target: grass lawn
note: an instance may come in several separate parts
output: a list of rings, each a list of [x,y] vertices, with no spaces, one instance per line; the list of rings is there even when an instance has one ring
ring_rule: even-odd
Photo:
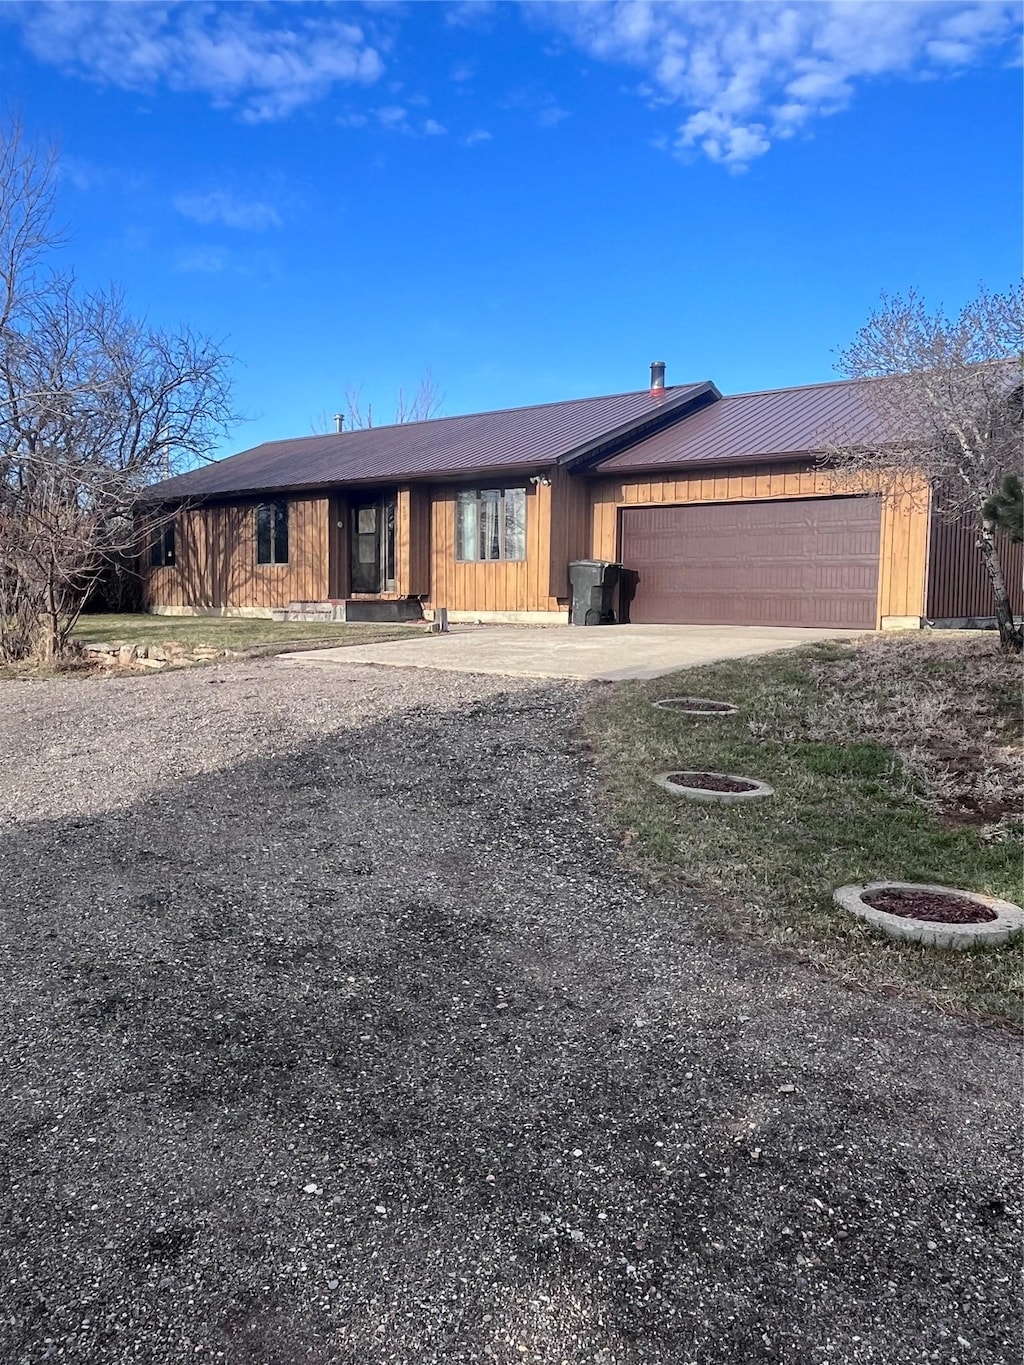
[[[75,638],[90,643],[160,644],[171,640],[187,646],[209,646],[221,648],[242,648],[311,643],[340,646],[390,639],[406,638],[415,627],[371,623],[333,624],[314,622],[280,622],[258,618],[175,617],[139,613],[83,615],[75,628]]]
[[[622,685],[590,707],[586,724],[621,839],[659,876],[670,876],[708,892],[714,921],[792,948],[852,982],[915,987],[943,1005],[1019,1020],[1024,967],[1020,946],[955,953],[887,940],[833,906],[830,892],[841,884],[880,878],[932,882],[1022,900],[1020,662],[999,654],[993,634],[871,637],[852,644],[826,643],[793,652],[702,667],[643,683]],[[652,785],[651,774],[676,769],[728,772],[766,779],[777,791],[769,801],[715,807],[675,799]],[[651,698],[693,695],[740,703],[740,714],[727,718],[695,719],[649,706]]]

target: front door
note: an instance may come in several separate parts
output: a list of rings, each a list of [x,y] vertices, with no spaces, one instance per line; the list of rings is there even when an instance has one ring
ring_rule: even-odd
[[[352,501],[350,518],[351,534],[351,591],[356,594],[379,594],[395,591],[395,541],[396,499],[393,493]]]

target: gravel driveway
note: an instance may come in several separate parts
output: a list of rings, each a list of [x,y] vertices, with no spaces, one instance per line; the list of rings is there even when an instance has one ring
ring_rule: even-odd
[[[117,680],[0,684],[5,771],[0,797],[2,1108],[0,1358],[6,1364],[213,1360],[248,1365],[539,1361],[687,1365],[998,1362],[1021,1358],[1017,1310],[1018,1052],[1016,1041],[895,998],[866,998],[777,955],[720,940],[701,927],[699,905],[641,884],[602,834],[574,724],[584,687],[409,670],[293,668],[271,662]]]

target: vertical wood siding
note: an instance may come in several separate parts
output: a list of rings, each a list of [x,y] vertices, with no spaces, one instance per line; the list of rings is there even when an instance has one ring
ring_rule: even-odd
[[[527,485],[526,512],[526,557],[524,561],[459,563],[456,558],[456,486],[434,486],[430,501],[431,577],[429,607],[445,607],[453,611],[508,612],[532,611],[560,613],[564,608],[557,598],[564,595],[562,566],[555,571],[552,548],[552,518],[554,505],[560,505],[565,490],[564,475],[560,470],[550,485]],[[496,487],[496,481],[482,479],[477,486]]]
[[[330,496],[328,504],[328,597],[336,599],[342,599],[348,596],[350,576],[349,508],[348,499],[342,494]]]
[[[555,598],[567,598],[570,592],[568,565],[571,560],[591,557],[591,488],[586,480],[571,475],[561,467],[552,470],[550,528],[548,553],[549,565],[548,593]]]
[[[287,606],[291,600],[322,600],[328,596],[329,538],[328,498],[289,498],[289,561],[287,565],[259,565],[256,561],[256,500],[230,504],[217,504],[183,510],[175,520],[176,565],[144,570],[145,605],[152,607],[189,607],[201,610],[246,609],[268,610]]]
[[[595,557],[615,559],[619,552],[618,535],[619,507],[654,503],[686,503],[837,495],[843,492],[822,469],[782,464],[762,466],[755,470],[678,471],[669,477],[651,476],[598,480],[593,484],[591,521],[592,551]],[[882,504],[878,617],[924,615],[928,525],[928,505],[926,489],[896,505]]]
[[[425,596],[430,593],[431,573],[430,545],[431,541],[431,513],[429,489],[421,484],[400,487],[397,494],[396,525],[396,591],[399,596]]]
[[[399,595],[426,596],[428,606],[468,612],[562,612],[569,589],[567,562],[579,557],[617,558],[621,506],[827,496],[843,492],[818,468],[781,464],[749,469],[680,472],[623,479],[581,479],[554,468],[549,485],[527,486],[526,560],[518,562],[457,563],[455,549],[456,485],[410,485],[398,489],[396,589]],[[147,603],[152,606],[267,610],[293,602],[348,595],[348,504],[345,494],[290,499],[290,563],[286,566],[256,565],[255,500],[189,509],[178,517],[176,566],[146,571]],[[924,615],[929,523],[926,492],[895,507],[882,503],[878,616]],[[479,486],[495,486],[496,481],[481,479]]]

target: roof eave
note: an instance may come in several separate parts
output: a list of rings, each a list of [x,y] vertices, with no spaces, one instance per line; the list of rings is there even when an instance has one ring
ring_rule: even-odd
[[[726,457],[711,457],[701,460],[682,460],[675,462],[664,460],[642,464],[611,467],[599,466],[580,471],[591,478],[657,474],[666,472],[691,470],[723,469],[781,462],[791,463],[810,462],[819,463],[825,455],[825,451],[797,451],[730,455]]]

